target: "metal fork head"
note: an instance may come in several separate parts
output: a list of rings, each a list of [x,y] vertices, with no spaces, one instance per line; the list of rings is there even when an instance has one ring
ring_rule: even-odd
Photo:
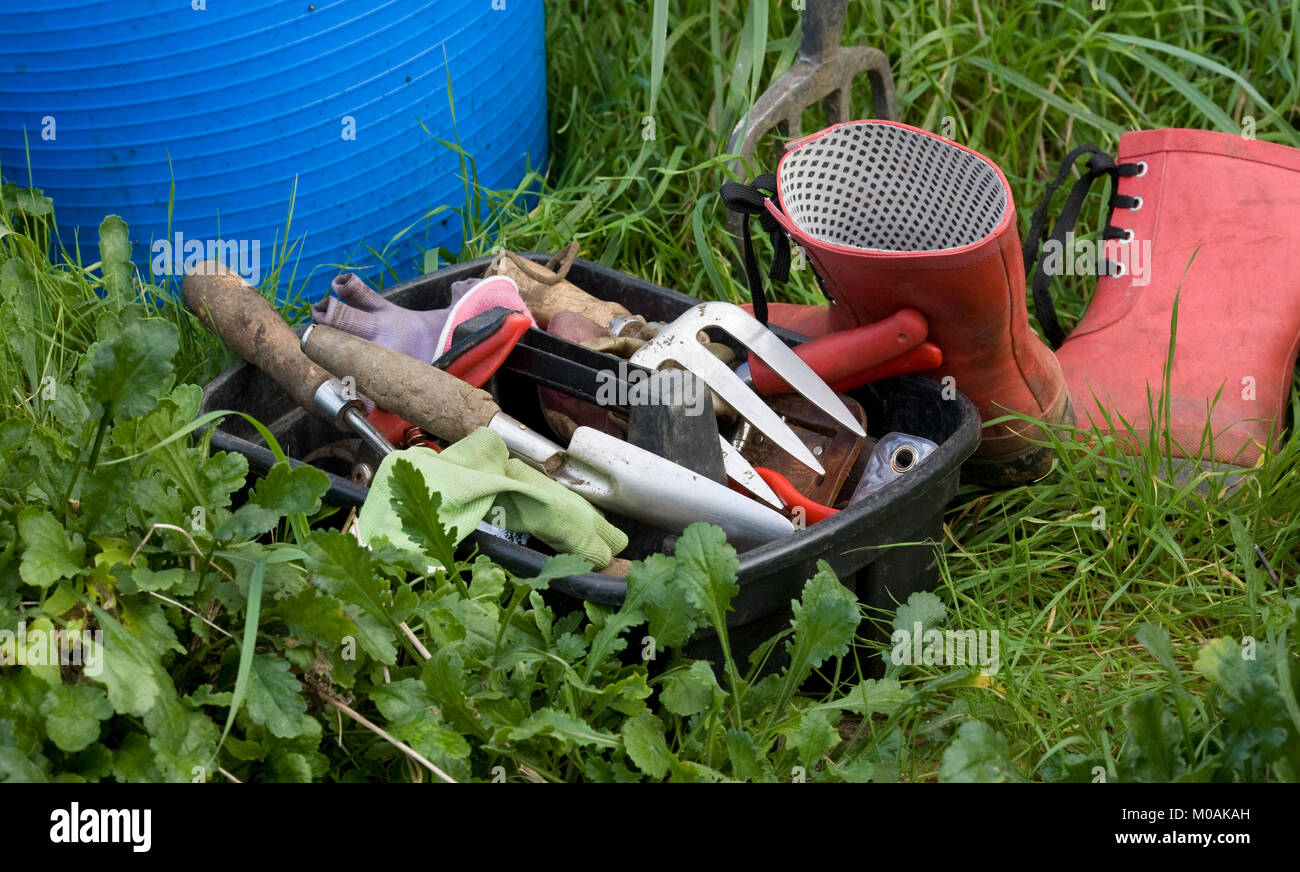
[[[781,448],[819,474],[825,471],[803,442],[775,412],[733,372],[698,341],[698,333],[705,328],[718,327],[757,354],[796,390],[856,433],[861,433],[861,427],[826,384],[776,336],[740,307],[727,302],[708,302],[695,305],[680,316],[632,356],[631,362],[654,369],[673,364],[690,370],[743,417]]]
[[[685,344],[685,340],[693,340],[698,332],[707,328],[716,327],[726,332],[759,357],[796,391],[858,436],[865,435],[859,423],[825,382],[777,336],[741,307],[724,301],[713,301],[698,304],[676,319],[660,336],[668,335],[672,344]]]

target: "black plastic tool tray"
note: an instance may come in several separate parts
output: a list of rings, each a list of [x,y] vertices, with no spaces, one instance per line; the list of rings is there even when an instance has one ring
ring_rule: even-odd
[[[940,540],[943,510],[958,486],[960,466],[979,444],[979,419],[973,404],[958,392],[955,399],[943,399],[939,384],[923,378],[904,375],[861,388],[850,394],[865,407],[871,437],[897,430],[934,440],[939,448],[905,477],[838,514],[793,535],[739,554],[739,592],[728,620],[737,648],[744,647],[745,636],[764,639],[788,620],[788,605],[823,558],[864,603],[883,608],[935,583],[938,566],[932,545],[896,545]],[[244,411],[266,424],[291,458],[303,458],[321,445],[338,440],[341,434],[328,423],[302,412],[272,380],[250,365],[242,363],[218,377],[204,389],[202,412],[221,409]],[[575,261],[567,278],[590,294],[617,302],[648,319],[670,321],[698,300],[581,259]],[[417,310],[446,307],[453,281],[481,275],[488,259],[480,259],[440,270],[395,287],[383,295],[396,304]],[[266,472],[275,459],[244,419],[229,415],[212,434],[212,448],[244,454],[255,471]],[[622,604],[626,582],[593,572],[552,582],[552,589],[568,596],[613,606]],[[481,551],[516,574],[535,574],[547,559],[541,552],[476,531],[471,539]],[[330,472],[331,485],[326,500],[337,505],[361,505],[368,489]],[[793,345],[797,334],[775,331]],[[543,263],[546,255],[528,255]]]

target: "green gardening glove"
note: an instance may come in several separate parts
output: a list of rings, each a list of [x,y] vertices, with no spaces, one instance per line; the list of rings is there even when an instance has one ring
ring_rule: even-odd
[[[483,427],[439,453],[426,448],[412,448],[393,452],[382,460],[356,522],[363,542],[380,535],[402,548],[420,550],[404,531],[392,503],[392,468],[397,459],[406,459],[422,474],[430,490],[441,495],[440,518],[450,532],[454,528],[456,541],[464,540],[494,507],[499,508],[489,522],[512,531],[530,533],[561,553],[573,553],[603,568],[628,545],[627,535],[606,521],[602,514],[583,498],[519,460],[510,458],[504,442],[495,432]]]

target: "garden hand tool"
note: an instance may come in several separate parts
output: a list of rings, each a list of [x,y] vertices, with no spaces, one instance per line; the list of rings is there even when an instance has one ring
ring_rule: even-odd
[[[921,346],[929,330],[924,315],[913,309],[904,309],[883,320],[856,328],[834,332],[794,347],[794,353],[838,394],[870,382],[876,369]],[[794,390],[756,355],[751,353],[748,361],[736,370],[738,376],[765,397]],[[942,361],[937,347],[930,343],[926,349],[893,366],[891,374],[915,371],[917,366],[932,368]],[[924,365],[934,359],[932,367]]]
[[[527,309],[513,281],[505,277],[496,277],[491,280],[463,280],[452,285],[451,305],[444,309],[424,311],[410,310],[388,301],[372,290],[356,273],[346,273],[333,279],[331,289],[338,296],[329,296],[312,305],[313,321],[348,332],[428,363],[451,348],[453,332],[459,324],[493,308],[500,307],[527,314]]]
[[[670,363],[691,371],[742,417],[784,450],[819,474],[826,471],[785,423],[724,364],[699,342],[697,333],[711,327],[720,328],[758,355],[800,394],[857,435],[865,435],[860,425],[831,389],[788,346],[740,307],[727,302],[708,302],[698,304],[661,329],[656,336],[629,358],[631,362],[654,370]]]
[[[869,75],[875,115],[887,119],[898,118],[894,84],[887,56],[878,49],[861,46],[845,47],[840,45],[849,0],[807,0],[802,12],[800,46],[795,62],[757,100],[751,110],[735,127],[728,146],[729,153],[752,159],[757,143],[766,133],[779,126],[784,136],[798,136],[804,111],[819,101],[823,104],[828,124],[849,121],[850,93],[853,80],[864,71]],[[743,175],[743,167],[735,166],[735,176]]]
[[[758,474],[768,483],[784,502],[788,513],[797,518],[799,523],[813,524],[837,514],[839,510],[831,506],[818,503],[799,491],[786,477],[775,471],[764,467],[756,467]]]
[[[510,458],[503,440],[494,432],[483,427],[438,453],[419,447],[393,453],[381,462],[357,519],[362,542],[382,534],[399,547],[420,550],[403,530],[402,523],[392,503],[392,476],[395,461],[400,458],[412,464],[422,476],[428,489],[440,496],[439,516],[449,533],[455,529],[458,543],[496,506],[504,515],[502,526],[511,531],[530,533],[559,552],[575,554],[603,567],[628,545],[628,537],[604,518],[589,502],[525,463]]]
[[[937,444],[923,437],[897,432],[891,432],[881,437],[871,453],[861,479],[849,501],[851,505],[913,471],[916,467],[938,448]]]
[[[788,394],[771,399],[771,409],[779,415],[823,466],[825,471],[819,474],[799,463],[746,422],[740,423],[733,437],[733,447],[756,469],[765,468],[782,475],[790,486],[806,497],[821,503],[834,504],[861,451],[865,437],[847,429],[801,396]],[[859,403],[846,396],[843,401],[864,428],[867,415]],[[778,488],[773,488],[777,496],[788,503],[788,498]],[[772,483],[762,473],[758,473],[762,480]]]
[[[393,451],[391,443],[365,419],[362,403],[354,396],[349,397],[345,384],[308,360],[299,349],[297,336],[263,297],[236,273],[216,260],[197,265],[182,281],[182,295],[190,309],[208,329],[217,334],[230,348],[273,378],[300,407],[332,421],[343,430],[354,432],[381,454]]]
[[[433,365],[448,372],[475,387],[481,387],[498,369],[533,322],[526,314],[503,307],[495,307],[457,324],[454,329],[452,345],[434,361]],[[429,440],[417,427],[386,410],[374,408],[366,418],[392,442],[404,445],[425,443]]]
[[[546,332],[530,329],[520,338],[501,368],[560,393],[566,402],[554,410],[560,415],[548,415],[547,419],[567,441],[582,423],[613,436],[626,432],[635,392],[658,378],[653,371]],[[717,431],[713,429],[727,476],[755,496],[777,508],[783,504],[739,453]],[[660,403],[676,394],[686,400],[687,394],[684,381],[666,395],[661,391],[658,395]],[[592,409],[604,411],[607,418],[596,421],[603,426],[587,424]],[[696,413],[694,408],[678,410],[677,414]],[[565,420],[570,412],[583,420]],[[711,415],[700,415],[701,419],[711,421]],[[714,472],[705,472],[711,479]]]
[[[271,377],[303,409],[328,418],[344,429],[351,429],[382,458],[393,452],[395,447],[362,415],[359,399],[346,396],[343,383],[315,364],[303,354],[296,334],[268,302],[235,272],[215,260],[195,266],[182,282],[182,295],[191,311],[230,348]],[[519,540],[496,527],[481,522],[476,528],[491,535]],[[365,470],[363,485],[369,485],[373,475],[367,464],[357,464]]]
[[[654,337],[631,356],[630,361],[654,370],[671,363],[692,371],[739,414],[811,468],[823,471],[794,435],[731,370],[698,341],[697,332],[710,327],[720,328],[755,352],[790,385],[850,429],[859,426],[823,381],[773,334],[740,307],[726,302],[699,303],[668,324],[658,328]],[[645,321],[617,304],[596,299],[554,273],[514,253],[502,252],[489,267],[489,275],[499,271],[520,278],[521,295],[543,327],[558,312],[578,312],[617,335],[640,330],[644,335]]]
[[[455,442],[483,426],[495,431],[504,441],[510,453],[604,509],[668,530],[680,531],[694,521],[705,521],[719,525],[738,548],[754,547],[793,532],[793,525],[775,511],[657,456],[608,435],[585,427],[576,430],[566,450],[501,411],[490,396],[427,364],[332,328],[314,324],[303,336],[302,346],[307,355],[329,370],[354,376],[359,389],[372,397],[375,402],[444,439]]]
[[[1082,422],[1116,437],[1131,450],[1166,432],[1172,456],[1253,467],[1263,449],[1279,447],[1300,338],[1300,149],[1224,133],[1182,129],[1166,129],[1124,133],[1115,159],[1088,145],[1069,154],[1052,189],[1058,188],[1081,154],[1089,154],[1089,166],[1071,193],[1051,236],[1057,248],[1054,266],[1045,247],[1034,282],[1036,313],[1050,341],[1062,341],[1048,288],[1090,182],[1105,175],[1113,179],[1109,221],[1103,236],[1105,266],[1087,311],[1056,353]],[[1035,262],[1047,201],[1035,216],[1025,248],[1025,264]],[[1075,252],[1065,251],[1066,262],[1075,262]],[[1204,441],[1208,425],[1214,445]]]
[[[828,306],[771,305],[771,322],[814,338],[881,320],[906,307],[923,312],[929,324],[928,339],[942,350],[942,366],[925,374],[969,396],[986,422],[1015,412],[1030,416],[1050,427],[1074,422],[1068,389],[1058,361],[1029,327],[1014,202],[1003,172],[984,155],[928,132],[893,121],[868,120],[836,125],[788,145],[769,189],[776,195],[763,203],[766,213],[810,258],[832,303]],[[1005,486],[1036,479],[1049,469],[1055,453],[1044,442],[1039,425],[1014,418],[983,429],[981,445],[963,468],[963,475],[983,484]],[[755,301],[762,300],[762,288],[750,283]],[[777,232],[778,249],[789,241]]]

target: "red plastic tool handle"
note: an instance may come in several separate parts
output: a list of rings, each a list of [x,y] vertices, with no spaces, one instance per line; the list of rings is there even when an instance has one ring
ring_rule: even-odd
[[[474,387],[481,387],[499,368],[532,324],[530,316],[514,311],[504,319],[502,327],[489,337],[463,353],[447,366],[446,371]]]
[[[848,392],[858,387],[893,376],[914,372],[923,372],[937,368],[942,364],[943,356],[940,348],[933,343],[924,342],[916,347],[878,365],[861,371],[847,378],[829,383],[833,390],[840,393]]]
[[[794,352],[831,386],[856,378],[860,374],[915,348],[924,341],[928,333],[928,321],[922,313],[914,309],[902,309],[893,315],[874,323],[825,335],[795,347]],[[749,357],[750,376],[759,393],[768,396],[792,392],[790,386],[765,363],[751,353]]]
[[[839,510],[813,501],[797,491],[785,476],[773,470],[762,467],[755,467],[755,470],[760,476],[786,504],[787,510],[795,508],[801,509],[808,524],[815,523],[837,514]]]

